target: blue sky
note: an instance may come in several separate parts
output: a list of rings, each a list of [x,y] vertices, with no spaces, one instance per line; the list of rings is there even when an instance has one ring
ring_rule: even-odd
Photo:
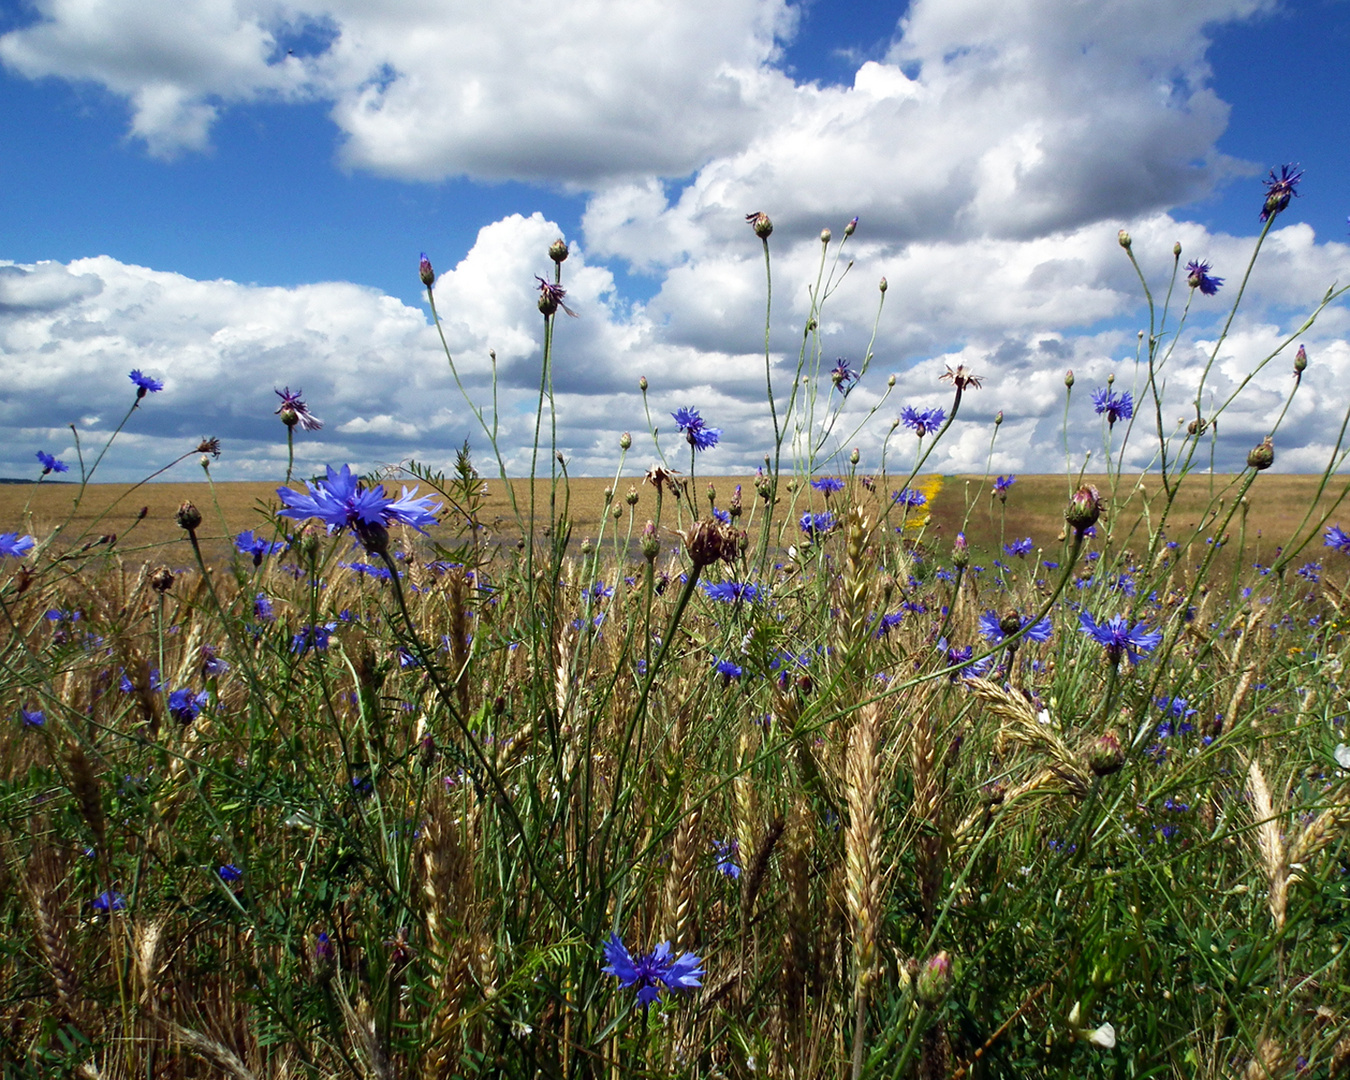
[[[1149,273],[1166,271],[1173,237],[1233,282],[1252,246],[1266,169],[1297,161],[1307,177],[1280,227],[1298,226],[1262,264],[1220,370],[1219,400],[1335,279],[1350,280],[1345,244],[1350,204],[1350,6],[1340,0],[1212,0],[1186,8],[1137,0],[1091,16],[1066,0],[964,0],[912,5],[739,0],[671,14],[624,4],[520,31],[531,5],[422,4],[414,35],[397,4],[147,1],[135,9],[41,1],[0,10],[0,185],[13,208],[0,235],[0,356],[12,394],[0,410],[0,475],[25,475],[34,449],[69,452],[69,420],[96,434],[117,422],[129,367],[158,370],[170,386],[110,464],[108,478],[132,478],[145,454],[165,456],[204,424],[227,444],[219,476],[270,477],[278,465],[271,385],[298,385],[329,426],[301,449],[309,464],[341,459],[367,466],[414,456],[442,464],[463,438],[483,439],[438,354],[414,268],[425,249],[445,276],[437,289],[463,373],[481,404],[489,390],[488,348],[497,349],[506,461],[523,462],[539,335],[530,286],[554,234],[575,244],[567,280],[583,316],[560,333],[562,439],[579,472],[609,471],[618,431],[645,425],[635,374],[652,379],[654,413],[699,404],[730,433],[713,469],[751,468],[766,447],[759,336],[763,269],[743,213],[763,208],[777,221],[778,378],[790,378],[820,227],[861,215],[852,279],[827,330],[825,365],[866,348],[880,273],[891,278],[872,371],[848,402],[857,417],[879,410],[856,440],[878,460],[892,413],[945,400],[933,374],[952,361],[981,367],[995,391],[952,437],[942,468],[983,468],[989,416],[1001,405],[1010,422],[994,468],[1036,469],[1040,443],[1058,442],[1063,366],[1130,387],[1139,306],[1113,237],[1125,224]],[[1320,468],[1340,417],[1307,395],[1293,407],[1289,468]],[[1273,376],[1231,407],[1226,460],[1238,460],[1288,386]],[[1309,349],[1328,381],[1350,374],[1343,310],[1321,319]],[[1173,365],[1177,402],[1203,366],[1203,348],[1186,344]],[[1100,431],[1090,413],[1072,419],[1075,452],[1099,452]],[[1221,307],[1196,304],[1194,343]]]

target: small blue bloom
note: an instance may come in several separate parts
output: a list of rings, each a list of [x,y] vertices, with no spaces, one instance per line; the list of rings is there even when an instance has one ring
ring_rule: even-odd
[[[696,410],[684,407],[671,414],[677,425],[678,430],[684,433],[688,442],[697,452],[715,447],[722,433],[721,429],[710,428]]]
[[[1027,537],[1022,540],[1004,546],[1004,551],[1010,556],[1024,556],[1031,553],[1035,547],[1031,537]]]
[[[1202,294],[1211,296],[1216,294],[1219,288],[1223,285],[1224,279],[1213,276],[1209,273],[1211,267],[1208,262],[1192,261],[1186,266],[1189,287],[1198,289]]]
[[[443,508],[428,497],[416,498],[416,487],[411,493],[404,487],[398,500],[387,498],[381,485],[366,488],[346,464],[339,472],[329,465],[326,479],[315,483],[307,482],[308,495],[303,495],[289,488],[277,488],[277,494],[285,506],[277,515],[302,520],[316,517],[325,522],[331,533],[350,527],[360,535],[363,527],[387,527],[394,524],[404,524],[424,533],[426,527],[436,523],[435,514]]]
[[[811,486],[824,494],[827,498],[832,494],[843,490],[845,485],[840,478],[828,477],[821,477],[811,481]]]
[[[230,667],[229,663],[220,658],[214,646],[205,643],[201,648],[202,673],[204,678],[218,677],[229,671]]]
[[[239,534],[235,539],[235,546],[238,551],[252,557],[255,566],[260,565],[264,557],[286,550],[286,544],[279,542],[270,542],[261,536],[256,534],[251,530],[247,530]]]
[[[761,598],[760,588],[751,583],[726,582],[712,583],[705,582],[703,587],[708,598],[712,600],[729,603],[741,600],[753,603]]]
[[[242,879],[243,873],[236,865],[229,863],[219,867],[217,871],[218,875],[223,882],[231,884]]]
[[[850,368],[845,358],[839,358],[830,373],[832,384],[840,391],[841,395],[846,396],[856,383],[860,377],[858,372]]]
[[[911,406],[905,406],[901,412],[901,422],[915,432],[917,436],[921,438],[939,428],[945,420],[945,410],[941,408],[935,408],[919,410]]]
[[[835,529],[836,521],[834,514],[829,512],[813,513],[808,512],[800,519],[799,527],[809,540],[816,540]]]
[[[1138,665],[1140,654],[1152,651],[1163,640],[1161,631],[1151,631],[1141,623],[1130,626],[1123,615],[1116,615],[1106,622],[1098,625],[1087,611],[1081,611],[1080,616],[1080,629],[1106,648],[1108,658],[1113,664],[1118,663],[1123,653],[1128,656],[1131,662]]]
[[[255,617],[261,621],[270,622],[275,618],[272,603],[269,597],[264,593],[261,592],[256,595],[254,603],[254,609]]]
[[[637,1002],[645,1007],[658,1000],[663,988],[675,991],[685,991],[701,987],[701,978],[705,973],[697,956],[687,952],[673,959],[669,942],[662,942],[652,952],[633,958],[616,932],[604,946],[606,963],[601,972],[617,977],[624,988],[637,988]]]
[[[311,648],[321,651],[327,650],[331,634],[337,627],[336,621],[322,624],[316,624],[302,627],[292,638],[291,651],[303,656]]]
[[[1337,525],[1331,525],[1325,535],[1324,546],[1330,547],[1344,554],[1350,555],[1350,536]]]
[[[927,496],[922,492],[907,487],[901,490],[893,492],[892,499],[893,504],[905,507],[915,508],[925,506],[928,501]]]
[[[40,727],[45,725],[45,714],[40,710],[28,710],[20,708],[20,718],[24,726],[29,727]]]
[[[715,669],[722,677],[725,683],[729,684],[731,681],[740,679],[743,673],[743,668],[731,661],[727,660],[718,660],[715,665]]]
[[[22,536],[18,532],[13,533],[0,533],[0,556],[5,556],[17,558],[23,558],[34,546],[36,542],[33,536]]]
[[[209,702],[209,696],[205,692],[194,695],[191,689],[183,688],[170,693],[168,701],[168,705],[171,716],[180,723],[186,725],[192,722],[200,712],[201,708]]]
[[[163,382],[143,374],[139,369],[134,369],[129,373],[129,377],[137,387],[136,401],[142,399],[148,393],[160,392],[164,386]]]
[[[1117,394],[1108,387],[1096,390],[1093,394],[1093,401],[1095,412],[1099,415],[1105,415],[1109,426],[1113,426],[1118,419],[1130,419],[1133,415],[1133,403],[1131,394],[1127,391]]]
[[[1293,165],[1286,164],[1281,166],[1280,175],[1277,179],[1274,169],[1270,169],[1269,178],[1263,182],[1266,187],[1266,197],[1259,220],[1263,222],[1287,208],[1291,197],[1297,195],[1296,188],[1304,173]]]
[[[43,451],[37,451],[36,456],[43,467],[42,475],[46,475],[53,472],[58,473],[63,473],[68,472],[69,467],[63,462],[51,455]]]
[[[738,879],[741,875],[741,868],[738,861],[739,857],[739,845],[734,839],[726,842],[714,841],[713,846],[716,858],[715,870],[720,873],[733,879]]]
[[[995,481],[993,494],[1005,500],[1008,492],[1016,480],[1016,474],[1011,474],[1007,476],[998,476]]]
[[[106,912],[124,910],[127,906],[125,898],[122,893],[112,890],[107,890],[97,895],[91,902],[92,908],[97,911]]]
[[[711,513],[714,519],[725,525],[731,525],[731,517],[728,511],[713,506]]]

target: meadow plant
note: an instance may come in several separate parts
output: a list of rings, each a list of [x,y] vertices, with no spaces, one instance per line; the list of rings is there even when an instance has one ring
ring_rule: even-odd
[[[1350,537],[1333,518],[1348,490],[1329,491],[1346,453],[1338,443],[1299,524],[1275,548],[1247,535],[1248,512],[1272,492],[1280,423],[1310,361],[1300,345],[1283,412],[1237,476],[1221,481],[1200,468],[1227,408],[1344,291],[1328,290],[1304,324],[1218,401],[1207,384],[1252,269],[1241,272],[1184,426],[1163,423],[1163,379],[1196,294],[1210,303],[1225,281],[1177,249],[1161,306],[1122,233],[1149,307],[1131,390],[1106,385],[1066,415],[1101,415],[1107,471],[1066,463],[1063,512],[1049,529],[1003,534],[1037,481],[1010,475],[945,485],[922,469],[984,377],[963,365],[932,374],[944,406],[904,405],[871,459],[852,447],[896,384],[874,385],[872,344],[858,363],[824,360],[821,320],[852,265],[843,250],[859,222],[824,233],[795,367],[771,353],[773,222],[746,217],[766,264],[765,378],[773,442],[743,498],[695,490],[694,467],[719,445],[699,406],[640,381],[656,462],[619,497],[628,433],[602,505],[585,521],[557,444],[552,367],[566,352],[565,242],[550,246],[551,276],[537,278],[542,349],[529,478],[507,476],[497,404],[465,400],[510,501],[512,523],[494,532],[485,523],[486,488],[467,441],[448,474],[411,461],[412,491],[339,462],[293,487],[294,429],[323,437],[299,390],[278,389],[289,454],[286,483],[252,521],[208,527],[191,501],[178,510],[179,538],[161,551],[73,522],[98,466],[148,395],[173,391],[137,370],[133,405],[88,468],[80,451],[70,516],[52,526],[29,513],[0,534],[0,757],[1,1060],[7,1077],[924,1077],[1330,1077],[1349,1066],[1350,750],[1343,685]],[[1268,179],[1256,254],[1302,178],[1288,166]],[[648,396],[689,445],[688,476],[666,463]],[[1123,473],[1130,438],[1147,440],[1151,465],[1139,481]],[[433,266],[424,254],[417,267],[439,333]],[[150,475],[221,448],[212,438]],[[1171,300],[1179,279],[1189,291],[1174,325]],[[989,529],[973,517],[988,484]],[[65,465],[40,450],[41,478]],[[933,514],[959,525],[942,543]]]

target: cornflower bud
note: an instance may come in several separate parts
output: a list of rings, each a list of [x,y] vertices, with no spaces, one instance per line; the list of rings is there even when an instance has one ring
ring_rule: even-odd
[[[629,507],[635,506],[639,500],[639,495],[634,485],[630,485],[628,491],[625,496],[625,501]]]
[[[996,414],[994,421],[996,427],[1001,425],[1004,419],[1004,412],[1000,409]]]
[[[1020,614],[1014,609],[1009,609],[1000,619],[999,624],[999,628],[1004,635],[1010,636],[1018,632],[1022,626],[1022,620]]]
[[[640,535],[640,550],[649,563],[653,563],[659,552],[661,547],[656,527],[653,521],[648,520]]]
[[[1132,239],[1129,233],[1124,229],[1120,229],[1118,233],[1118,242],[1123,249],[1130,250],[1132,243]]]
[[[1125,763],[1125,753],[1119,738],[1115,732],[1108,731],[1093,742],[1087,751],[1087,762],[1094,775],[1101,777],[1107,776],[1119,771]]]
[[[859,464],[860,460],[860,453],[859,449],[855,447],[850,454],[850,463],[855,466]]]
[[[893,388],[896,383],[896,377],[893,373],[888,377],[887,384],[888,388]]]
[[[581,549],[581,554],[584,556],[589,556],[594,553],[595,547],[591,538],[587,538],[582,542]]]
[[[557,264],[560,264],[568,258],[570,252],[567,244],[560,238],[552,243],[548,250],[549,257]]]
[[[620,448],[625,451],[631,448],[632,442],[632,434],[626,431],[621,434],[619,441]]]
[[[1300,344],[1295,356],[1294,363],[1294,370],[1296,375],[1300,375],[1306,369],[1308,362],[1308,358],[1304,345]]]
[[[746,221],[750,223],[756,236],[763,240],[767,240],[773,231],[773,225],[768,215],[762,212],[755,212],[746,215]]]
[[[1072,369],[1069,369],[1066,373],[1064,380],[1064,383],[1067,388],[1071,388],[1074,384],[1074,375]]]
[[[736,484],[733,495],[728,507],[728,511],[733,520],[738,519],[742,513],[742,488],[740,484]]]
[[[847,237],[853,235],[856,229],[859,220],[857,216],[854,216],[845,227],[844,234]]]
[[[969,565],[968,543],[963,531],[958,533],[953,544],[953,548],[951,557],[953,566],[963,568]]]
[[[879,282],[879,290],[884,294],[888,289],[888,282],[885,276],[882,276]]]
[[[153,590],[161,595],[167,592],[173,585],[175,577],[168,567],[162,566],[155,570],[150,578],[150,583]]]
[[[292,429],[299,422],[299,415],[293,408],[283,408],[278,414],[284,425]]]
[[[1100,516],[1101,511],[1100,494],[1093,485],[1084,485],[1075,492],[1065,512],[1065,520],[1074,530],[1080,536],[1096,523]]]
[[[195,531],[200,525],[202,521],[202,516],[200,512],[191,501],[184,501],[180,506],[176,514],[176,522],[181,528],[190,533]]]
[[[915,997],[920,1004],[930,1008],[936,1008],[944,1001],[950,989],[952,980],[950,954],[944,950],[927,959],[920,971],[915,984]]]
[[[648,381],[645,376],[639,378],[639,388],[641,392],[645,394],[648,389]]]
[[[434,283],[436,275],[429,259],[425,253],[422,253],[419,261],[419,277],[425,287],[430,288]]]
[[[614,491],[612,487],[607,486],[604,490],[604,499],[607,506],[612,500],[614,495]]]
[[[1178,241],[1174,243],[1173,253],[1175,258],[1179,258],[1182,252],[1182,244]]]
[[[1271,436],[1266,436],[1262,443],[1250,451],[1247,457],[1247,464],[1255,470],[1260,471],[1267,469],[1273,464],[1274,458],[1273,441]]]
[[[612,510],[611,515],[615,521],[620,520],[622,513],[622,507],[616,504]]]
[[[831,231],[827,228],[821,230],[820,237],[822,244],[828,244],[832,237]]]

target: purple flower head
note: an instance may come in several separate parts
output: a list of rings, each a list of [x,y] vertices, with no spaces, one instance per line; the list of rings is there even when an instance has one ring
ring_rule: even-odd
[[[731,661],[722,659],[717,661],[715,665],[715,669],[722,678],[725,685],[734,680],[739,680],[743,674],[743,668]]]
[[[261,621],[267,622],[271,622],[275,617],[272,604],[270,598],[264,593],[258,593],[255,598],[254,605],[254,611],[255,617]]]
[[[292,638],[291,651],[303,656],[309,649],[313,648],[319,651],[324,651],[328,649],[330,636],[337,626],[336,621],[322,624],[316,624],[302,627]]]
[[[717,872],[733,879],[738,879],[741,875],[741,868],[738,861],[739,857],[739,845],[734,839],[725,842],[719,841],[714,841],[713,846],[716,859],[715,868]]]
[[[711,514],[713,518],[725,525],[731,525],[731,516],[728,511],[715,507],[711,508]]]
[[[230,863],[222,865],[218,868],[217,873],[220,879],[227,884],[232,884],[242,879],[244,873],[235,865]]]
[[[27,727],[41,727],[45,725],[45,714],[40,710],[32,710],[20,709],[20,718],[23,725]]]
[[[123,910],[128,906],[122,893],[112,890],[107,890],[97,895],[91,902],[91,906],[95,911],[106,912]]]
[[[538,309],[547,317],[552,316],[560,307],[568,316],[577,317],[577,313],[571,309],[563,302],[567,291],[560,285],[549,282],[545,279],[536,275],[539,291]]]
[[[1163,634],[1159,631],[1151,631],[1141,623],[1129,625],[1123,615],[1118,614],[1102,624],[1096,623],[1088,612],[1084,611],[1080,613],[1080,629],[1106,648],[1109,661],[1113,664],[1118,663],[1122,655],[1128,655],[1132,664],[1138,664],[1140,654],[1152,651],[1162,640]]]
[[[1130,419],[1133,415],[1133,404],[1131,394],[1127,391],[1117,395],[1108,387],[1093,391],[1094,410],[1097,414],[1106,416],[1108,425],[1113,426],[1118,419]]]
[[[1350,534],[1348,534],[1337,525],[1331,525],[1325,535],[1324,546],[1330,547],[1344,554],[1350,554]]]
[[[281,542],[269,542],[251,530],[247,530],[239,534],[235,539],[235,546],[238,551],[252,557],[254,566],[259,566],[264,557],[284,551],[287,546]]]
[[[379,546],[387,543],[387,534],[382,536],[391,524],[403,524],[422,532],[436,521],[435,514],[442,509],[441,504],[433,503],[430,497],[414,498],[417,488],[410,492],[404,487],[398,501],[388,498],[380,484],[367,489],[346,464],[340,471],[335,471],[330,464],[327,468],[327,478],[316,483],[307,482],[308,496],[284,487],[276,490],[286,507],[277,515],[300,520],[319,517],[332,533],[351,527],[369,550],[379,550]]]
[[[1270,169],[1269,178],[1264,182],[1266,187],[1266,197],[1259,219],[1263,222],[1287,208],[1291,197],[1298,194],[1296,188],[1304,173],[1295,166],[1286,164],[1281,166],[1279,178],[1276,175],[1274,169]]]
[[[686,407],[683,407],[671,414],[676,423],[678,430],[684,433],[687,440],[695,450],[702,451],[715,447],[722,433],[721,429],[710,428],[697,411]]]
[[[421,252],[419,262],[419,277],[422,282],[427,288],[431,288],[435,281],[436,275],[429,259],[425,252]]]
[[[927,504],[928,500],[926,495],[922,492],[907,487],[901,490],[893,492],[892,500],[894,505],[911,508],[921,507]]]
[[[191,723],[209,701],[209,696],[204,692],[195,695],[190,688],[184,688],[171,692],[168,701],[168,705],[171,716],[181,724],[186,725]]]
[[[835,515],[827,511],[819,513],[805,513],[798,524],[808,540],[816,540],[827,534],[835,528],[836,522]]]
[[[1208,262],[1192,261],[1187,264],[1188,285],[1192,288],[1198,289],[1205,295],[1215,295],[1219,288],[1223,285],[1224,279],[1213,276],[1209,273],[1211,266]]]
[[[910,406],[905,406],[901,412],[901,422],[915,432],[917,436],[921,438],[939,428],[945,420],[945,410],[940,407],[920,410]]]
[[[139,369],[134,369],[129,373],[129,377],[137,387],[136,399],[137,403],[149,393],[160,392],[163,388],[163,382],[143,374]]]
[[[994,644],[1002,643],[1009,635],[1003,628],[1003,620],[992,611],[986,611],[979,617],[979,627],[981,635]],[[1019,625],[1024,629],[1031,625],[1024,634],[1022,640],[1038,643],[1048,641],[1052,634],[1053,627],[1050,618],[1044,617],[1032,625],[1030,619],[1022,617]]]
[[[834,387],[840,391],[841,395],[847,396],[860,377],[858,372],[850,368],[845,358],[839,358],[830,375]]]
[[[811,481],[811,486],[824,494],[827,498],[831,495],[837,492],[842,491],[845,485],[840,478],[826,476]]]
[[[219,677],[229,671],[230,667],[229,663],[220,658],[214,646],[207,644],[202,644],[200,653],[203,678]]]
[[[292,393],[288,386],[283,390],[273,390],[281,400],[281,404],[275,411],[281,418],[288,428],[293,428],[297,423],[304,431],[315,431],[323,428],[323,422],[312,414],[301,397],[302,391],[298,390]]]
[[[51,455],[43,451],[37,451],[36,456],[43,467],[42,475],[44,476],[51,472],[60,473],[68,472],[69,467],[63,462]]]
[[[634,958],[615,932],[603,948],[607,963],[601,972],[617,977],[624,989],[637,987],[637,1001],[645,1007],[658,1000],[663,988],[673,991],[686,991],[701,987],[701,977],[705,974],[696,955],[687,952],[673,959],[669,942],[662,942],[651,952]]]
[[[22,558],[34,547],[36,540],[31,536],[22,536],[16,532],[14,533],[0,533],[0,557],[7,557]]]
[[[1031,553],[1034,549],[1034,544],[1032,538],[1027,537],[1023,539],[1004,546],[1004,551],[1010,556],[1025,556]]]
[[[970,662],[974,651],[972,645],[959,648],[949,646],[945,638],[939,638],[938,649],[943,655],[944,667],[957,668],[948,676],[953,682],[959,676],[965,678],[982,676],[989,668],[992,662],[990,656],[974,663]]]
[[[1011,474],[1007,476],[998,476],[994,484],[993,494],[998,497],[1003,501],[1006,501],[1007,493],[1016,481],[1016,474]]]
[[[726,603],[730,603],[742,600],[753,603],[761,598],[760,588],[751,583],[726,582],[712,583],[705,582],[703,587],[709,599]]]

